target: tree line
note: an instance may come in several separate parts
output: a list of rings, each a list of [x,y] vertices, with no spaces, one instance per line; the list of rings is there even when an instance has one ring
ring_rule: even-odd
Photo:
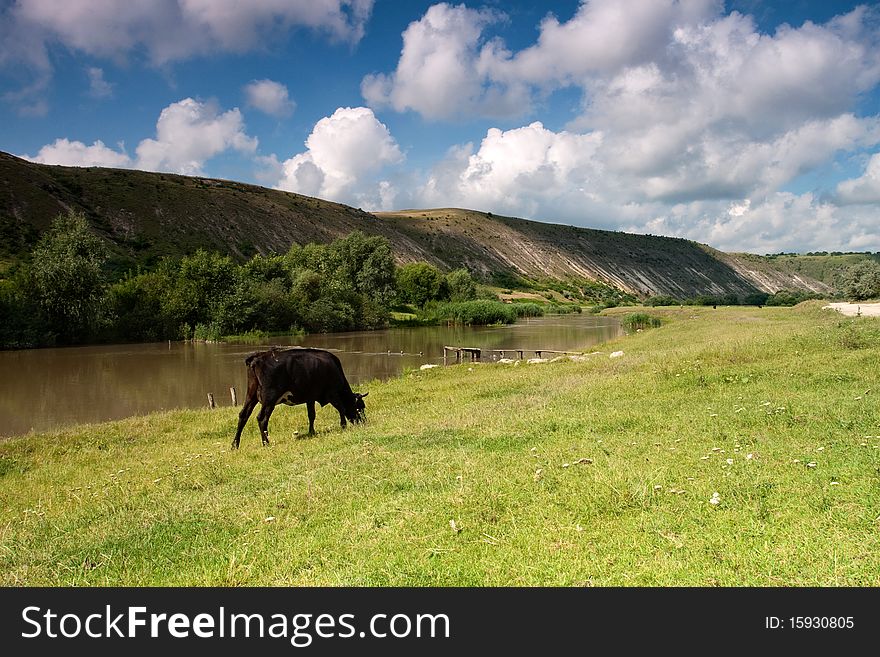
[[[201,250],[182,258],[165,258],[149,271],[133,271],[115,280],[109,269],[107,244],[92,232],[85,217],[73,211],[57,217],[35,246],[28,261],[17,265],[7,278],[0,280],[0,349],[105,342],[141,342],[184,339],[218,339],[228,335],[363,330],[388,326],[394,308],[408,313],[414,323],[502,323],[549,312],[581,312],[571,287],[558,281],[546,284],[565,297],[565,304],[503,304],[464,269],[445,273],[425,261],[396,266],[388,239],[355,231],[328,244],[293,245],[286,254],[254,255],[241,265],[226,255]],[[664,295],[647,298],[645,305],[793,305],[818,294],[782,291],[772,295],[756,292],[748,295],[698,296],[687,300]],[[880,264],[871,260],[852,265],[840,275],[839,295],[856,301],[880,297]],[[597,283],[583,283],[576,296],[592,299],[598,308],[638,302],[635,298]],[[523,288],[521,279],[496,273],[494,283]]]
[[[477,284],[464,268],[445,274],[428,263],[395,264],[390,244],[384,237],[369,237],[357,231],[328,244],[293,245],[285,255],[256,255],[241,265],[226,255],[201,250],[179,259],[165,258],[151,271],[134,271],[112,282],[105,266],[109,255],[106,244],[91,231],[83,215],[72,212],[58,217],[32,250],[30,261],[17,267],[10,277],[0,282],[0,347],[10,348],[102,342],[137,342],[173,339],[212,339],[255,331],[271,333],[348,331],[386,327],[394,304],[405,303],[419,308],[436,301],[468,301],[477,297]]]

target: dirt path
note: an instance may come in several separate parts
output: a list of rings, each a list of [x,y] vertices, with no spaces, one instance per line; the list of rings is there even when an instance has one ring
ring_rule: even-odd
[[[880,317],[880,303],[840,303],[832,303],[822,308],[830,308],[838,311],[847,316],[859,316]]]

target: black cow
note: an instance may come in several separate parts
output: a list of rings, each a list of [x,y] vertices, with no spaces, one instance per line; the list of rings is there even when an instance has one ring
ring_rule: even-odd
[[[309,435],[314,434],[315,402],[320,403],[322,407],[329,403],[335,407],[340,415],[341,427],[346,428],[346,418],[353,423],[365,422],[365,405],[363,399],[369,393],[359,394],[353,392],[345,376],[339,358],[326,350],[303,348],[273,349],[249,355],[245,360],[248,372],[247,396],[240,414],[236,435],[232,442],[232,449],[238,449],[242,431],[257,402],[263,405],[257,417],[263,445],[268,445],[268,421],[277,403],[292,405],[306,403],[309,421]]]

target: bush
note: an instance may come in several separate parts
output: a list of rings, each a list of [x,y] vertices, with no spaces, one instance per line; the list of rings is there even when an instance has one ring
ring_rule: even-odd
[[[648,298],[644,301],[644,305],[653,307],[660,306],[669,306],[680,305],[681,301],[669,295],[657,295]]]
[[[218,342],[222,338],[222,334],[218,326],[212,323],[210,324],[197,324],[193,332],[193,340],[211,342]]]
[[[545,311],[543,307],[535,303],[525,302],[527,303],[516,303],[510,304],[515,312],[516,316],[520,318],[525,317],[539,317],[544,315]]]
[[[515,323],[517,316],[514,304],[507,304],[497,301],[476,300],[458,303],[434,303],[425,308],[424,319],[435,322],[450,322],[455,324],[472,325],[508,324]]]
[[[649,315],[645,313],[634,313],[625,316],[622,320],[622,325],[627,331],[632,332],[642,329],[661,327],[662,322],[660,318]]]
[[[446,295],[446,280],[442,273],[435,267],[427,263],[418,262],[404,265],[398,269],[396,278],[398,295],[400,300],[406,303],[411,303],[421,308],[428,302],[443,299]]]
[[[861,301],[880,297],[880,265],[873,261],[865,261],[852,266],[843,274],[841,288],[843,296],[854,301]]]
[[[461,268],[450,272],[446,277],[446,284],[450,301],[457,302],[473,300],[477,298],[477,291],[476,284],[469,272],[465,269]]]
[[[59,215],[37,244],[32,254],[31,273],[37,300],[51,332],[56,333],[64,342],[79,342],[93,337],[100,322],[106,282],[103,266],[108,256],[104,242],[93,233],[84,215],[71,211],[64,215]]]
[[[569,304],[558,304],[554,303],[544,307],[545,314],[582,314],[582,309],[580,305],[575,303]]]

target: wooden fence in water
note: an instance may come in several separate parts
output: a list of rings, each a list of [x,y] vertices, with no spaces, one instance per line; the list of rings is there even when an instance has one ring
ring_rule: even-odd
[[[525,353],[534,353],[536,358],[542,358],[542,354],[580,355],[582,352],[565,351],[549,349],[517,349],[513,348],[503,349],[488,349],[468,347],[450,346],[444,346],[443,357],[443,364],[448,366],[450,357],[449,352],[455,353],[455,363],[463,362],[466,355],[470,355],[470,362],[481,361],[484,352],[495,354],[500,354],[500,358],[505,358],[507,354],[517,354],[518,359],[522,360]]]

